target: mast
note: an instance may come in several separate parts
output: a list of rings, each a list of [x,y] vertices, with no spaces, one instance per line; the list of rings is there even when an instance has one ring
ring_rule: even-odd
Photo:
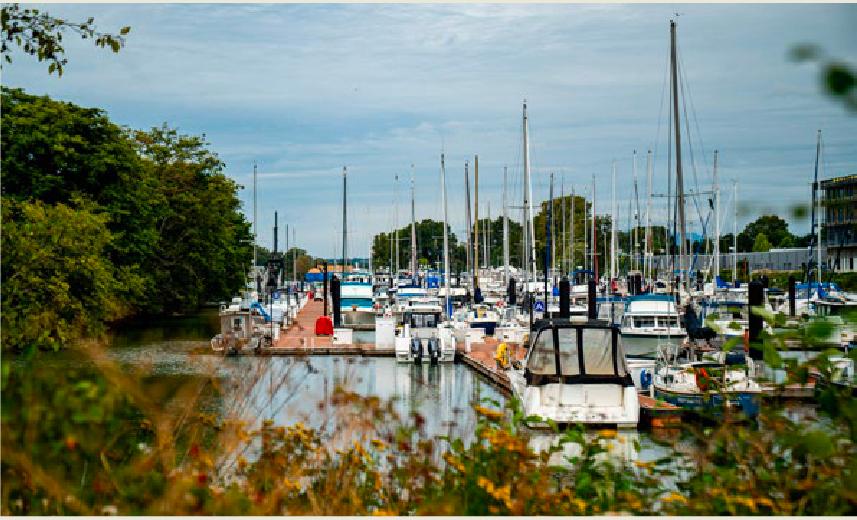
[[[290,225],[286,224],[285,244],[284,263],[289,251],[289,226]],[[284,264],[284,270],[286,273],[286,277],[288,280],[288,274],[287,276],[289,266]],[[295,276],[294,270],[291,275]]]
[[[647,158],[647,203],[645,221],[645,271],[644,276],[647,280],[651,278],[651,268],[653,249],[653,244],[650,223],[651,213],[652,191],[653,172],[652,167],[652,151],[648,149]]]
[[[444,155],[442,152],[441,157],[441,182],[444,222],[443,237],[443,264],[444,270],[443,274],[446,300],[445,298],[445,304],[444,313],[449,320],[450,296],[450,278],[448,248],[448,219],[447,200],[445,176],[445,168]]]
[[[470,196],[469,171],[469,161],[465,161],[465,168],[464,172],[465,178],[465,194],[466,232],[466,259],[467,263],[466,270],[468,273],[472,273],[472,253],[471,240],[472,224],[471,219]]]
[[[293,253],[293,274],[295,278],[296,282],[297,280],[296,267],[297,263],[296,260],[297,258],[296,253]],[[294,226],[292,227],[293,245],[297,252],[296,239],[296,229]]]
[[[821,258],[820,247],[821,249],[820,236],[820,224],[818,227],[818,233],[816,236],[816,230],[817,218],[816,214],[817,202],[819,161],[821,147],[821,130],[817,130],[817,138],[816,155],[814,171],[814,178],[812,186],[812,193],[811,202],[812,206],[811,213],[811,231],[812,239],[810,243],[810,249],[809,260],[807,263],[808,276],[807,274],[807,297],[809,299],[812,276],[812,272],[810,266],[813,259],[813,245],[818,249],[817,256],[816,277],[819,284],[821,280],[820,272]]]
[[[478,156],[476,154],[474,164],[474,174],[475,178],[474,185],[474,209],[475,213],[474,218],[474,268],[474,292],[478,285],[478,277],[480,261],[479,254],[479,203],[478,196],[479,192],[478,181]]]
[[[257,264],[257,192],[257,165],[254,160],[253,169],[253,264],[254,278]]]
[[[536,279],[536,266],[535,243],[534,225],[532,211],[532,193],[530,173],[529,145],[528,136],[528,121],[526,100],[524,100],[523,107],[523,136],[524,190],[525,238],[526,236],[525,247],[528,249],[526,253],[528,267],[531,269],[533,281]]]
[[[713,273],[715,277],[719,277],[720,273],[720,195],[720,191],[718,173],[718,151],[714,150],[714,156],[713,171],[715,207],[715,229],[714,256],[715,260],[714,264]]]
[[[561,258],[560,262],[561,270],[564,274],[568,270],[567,255],[567,244],[568,240],[567,229],[567,223],[566,202],[564,194],[564,174],[561,180],[561,216],[562,228],[560,242],[561,240]]]
[[[593,173],[592,184],[592,230],[590,236],[590,241],[592,253],[592,259],[593,273],[597,284],[599,280],[598,257],[597,249],[598,247],[597,239],[596,220],[596,193],[595,176]]]
[[[734,211],[733,220],[733,258],[732,275],[733,287],[737,279],[737,221],[738,213],[737,209],[738,205],[737,196],[737,181],[733,179],[733,213]]]
[[[345,274],[345,267],[348,263],[347,248],[347,207],[346,203],[347,197],[347,170],[344,165],[342,174],[343,182],[343,206],[342,221],[343,225],[342,244],[342,278]]]
[[[491,212],[490,199],[487,203],[487,222],[483,233],[485,241],[484,246],[485,268],[491,268],[490,259],[490,250]]]
[[[507,200],[507,167],[504,165],[503,186],[503,251],[504,273],[504,285],[508,286],[509,280],[509,242],[508,223]]]
[[[417,257],[416,259],[417,251],[416,239],[415,220],[415,201],[414,178],[414,165],[411,163],[411,215],[412,219],[411,226],[411,267],[412,279],[416,280],[417,276]]]
[[[635,209],[633,218],[632,247],[628,252],[632,252],[632,258],[633,262],[630,265],[629,269],[637,269],[639,258],[639,247],[638,233],[640,212],[639,209],[639,202],[637,170],[637,154],[635,149],[633,152],[633,161],[632,165],[633,169],[633,178],[635,205]]]
[[[571,203],[570,226],[570,263],[571,261],[570,270],[572,272],[576,269],[575,262],[575,253],[574,249],[575,235],[575,225],[574,221],[575,213],[575,195],[574,188],[572,185],[571,194]]]
[[[394,244],[395,249],[394,260],[394,275],[396,279],[398,277],[399,263],[399,243],[398,230],[399,232],[398,223],[398,207],[399,197],[398,195],[399,177],[397,173],[395,176],[394,195],[395,199],[394,222],[395,231]],[[397,282],[395,279],[391,281],[393,287],[397,287]]]
[[[612,166],[611,199],[612,210],[611,223],[610,256],[610,279],[611,281],[618,278],[618,266],[616,254],[617,245],[616,224],[618,213],[616,202],[616,164],[614,159]]]
[[[684,266],[684,258],[686,254],[686,233],[685,210],[685,197],[683,185],[682,163],[681,156],[680,124],[678,98],[679,93],[678,89],[677,62],[676,30],[676,26],[675,22],[671,20],[670,24],[671,38],[671,67],[673,103],[673,108],[675,139],[676,175],[676,190],[678,209],[678,222],[680,233],[679,266],[682,282],[686,283],[686,272]]]
[[[549,204],[547,206],[546,233],[545,258],[545,278],[544,282],[545,296],[545,315],[547,315],[547,309],[549,293],[548,288],[549,277],[552,260],[552,254],[553,242],[552,238],[553,216],[553,182],[554,174],[551,172],[550,179]]]

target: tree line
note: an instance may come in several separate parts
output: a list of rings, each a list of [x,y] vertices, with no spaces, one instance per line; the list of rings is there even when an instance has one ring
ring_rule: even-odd
[[[252,237],[249,224],[240,211],[239,186],[223,174],[224,164],[202,137],[185,135],[166,125],[143,131],[124,128],[110,121],[105,112],[4,87],[2,91],[2,279],[2,337],[4,348],[57,347],[70,340],[102,331],[103,323],[141,314],[160,314],[191,310],[206,301],[228,298],[244,285],[247,268],[252,261]]]

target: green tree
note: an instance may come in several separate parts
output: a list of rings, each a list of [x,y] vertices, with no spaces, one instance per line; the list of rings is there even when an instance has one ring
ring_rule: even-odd
[[[758,233],[755,238],[753,246],[753,252],[765,252],[770,251],[771,245],[767,237],[764,233]]]
[[[11,52],[13,48],[13,44],[27,54],[37,57],[38,61],[47,61],[49,74],[56,71],[61,77],[64,67],[68,62],[62,42],[64,33],[68,31],[76,33],[83,39],[91,39],[96,46],[103,48],[108,47],[116,54],[125,44],[125,37],[130,31],[130,26],[122,27],[117,35],[98,31],[94,24],[94,18],[90,17],[85,22],[74,22],[51,16],[47,13],[34,8],[21,8],[19,4],[8,4],[3,6],[0,12],[0,25],[2,25],[2,58],[8,63],[12,62]]]
[[[97,334],[102,331],[102,322],[124,316],[128,311],[124,301],[117,297],[117,281],[114,267],[103,253],[113,237],[105,226],[110,216],[79,200],[77,208],[61,204],[51,205],[40,202],[19,202],[5,198],[2,205],[2,249],[3,253],[2,272],[2,341],[4,349],[22,350],[28,347],[55,348],[74,338]]]
[[[743,231],[738,234],[738,246],[739,252],[748,252],[753,250],[754,242],[758,234],[763,233],[770,243],[772,247],[780,247],[784,241],[793,241],[795,237],[788,231],[788,223],[777,215],[763,215],[754,221],[748,224]]]

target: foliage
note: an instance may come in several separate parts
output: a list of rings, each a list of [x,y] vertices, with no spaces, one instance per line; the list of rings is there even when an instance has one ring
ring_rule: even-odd
[[[243,286],[246,268],[251,257],[249,225],[241,213],[236,184],[222,174],[222,163],[200,137],[184,136],[165,126],[146,131],[129,132],[110,122],[103,111],[28,95],[19,89],[2,89],[2,167],[3,205],[11,208],[3,213],[4,277],[13,272],[18,278],[3,287],[4,325],[32,327],[23,317],[37,314],[39,304],[56,313],[58,323],[39,327],[48,336],[37,341],[38,346],[57,345],[100,329],[94,324],[138,313],[157,313],[189,310],[208,300],[226,299]],[[32,333],[4,330],[4,348],[25,348]],[[60,237],[79,240],[84,230],[86,239],[80,244],[59,244]],[[27,240],[26,230],[38,228],[41,241]],[[36,259],[50,272],[26,265]],[[67,291],[69,298],[50,296],[50,291]],[[76,258],[92,260],[82,272]],[[21,296],[32,291],[33,298]]]
[[[108,215],[95,211],[94,205],[81,203],[75,208],[63,204],[51,205],[40,202],[18,202],[5,199],[2,206],[2,249],[4,254],[2,265],[2,341],[5,349],[32,346],[43,348],[57,348],[70,339],[100,333],[102,321],[121,317],[128,311],[117,296],[115,287],[120,284],[124,273],[117,272],[102,252],[113,237],[106,227]]]
[[[61,77],[63,68],[68,62],[62,42],[64,32],[69,31],[76,33],[83,39],[92,39],[95,45],[102,48],[108,47],[116,54],[125,44],[125,37],[130,31],[130,26],[121,27],[117,35],[98,31],[94,24],[94,18],[89,18],[83,22],[74,22],[51,16],[47,13],[34,8],[22,8],[17,4],[4,4],[0,13],[0,22],[2,22],[2,58],[8,63],[12,62],[11,53],[13,44],[27,54],[37,57],[38,61],[47,61],[49,74],[56,72]]]
[[[415,229],[417,248],[417,260],[424,258],[432,268],[443,263],[443,222],[427,219],[415,223]],[[373,236],[372,250],[373,266],[389,266],[391,255],[391,243],[395,243],[396,231],[388,233],[386,231]],[[464,247],[459,244],[457,238],[449,226],[447,229],[450,258],[450,269],[455,272],[463,270],[466,263]],[[399,254],[398,263],[399,269],[410,269],[411,224],[407,224],[398,230]]]
[[[857,111],[857,74],[852,66],[840,60],[827,57],[819,47],[811,44],[802,44],[794,47],[791,52],[791,58],[798,62],[813,61],[819,63],[819,79],[823,89],[829,96],[839,100],[852,112]]]
[[[767,237],[764,233],[758,233],[755,238],[753,246],[753,252],[768,252],[771,248],[771,244]]]
[[[788,231],[788,223],[777,215],[763,215],[754,221],[747,224],[743,231],[738,234],[738,248],[739,252],[744,252],[755,251],[754,244],[759,234],[764,234],[771,247],[782,247],[785,240],[794,243],[795,237]]]

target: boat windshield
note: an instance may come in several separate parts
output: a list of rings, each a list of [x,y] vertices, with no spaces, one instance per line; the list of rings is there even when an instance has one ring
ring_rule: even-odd
[[[410,316],[410,326],[413,328],[435,328],[439,322],[439,313],[412,313]]]
[[[533,384],[545,383],[556,378],[599,376],[624,377],[627,373],[622,352],[613,342],[613,333],[611,329],[589,329],[588,328],[548,328],[541,330],[532,348],[526,367]]]

